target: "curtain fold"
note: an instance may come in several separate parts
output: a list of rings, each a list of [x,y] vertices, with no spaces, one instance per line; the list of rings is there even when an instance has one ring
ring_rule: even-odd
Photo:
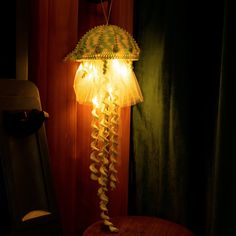
[[[136,170],[137,203],[135,211],[139,214],[148,214],[155,215],[159,213],[165,217],[170,213],[177,221],[186,216],[177,209],[186,209],[186,204],[183,198],[187,182],[183,175],[186,175],[185,160],[185,143],[181,142],[183,134],[180,131],[184,121],[181,117],[182,115],[178,108],[185,110],[186,104],[184,90],[180,88],[185,85],[186,78],[183,68],[186,62],[185,36],[177,30],[183,31],[184,23],[184,19],[181,15],[181,11],[174,15],[173,13],[175,6],[171,6],[170,1],[151,1],[144,6],[141,3],[136,5],[136,37],[141,48],[141,60],[137,62],[136,71],[142,90],[145,99],[143,104],[133,107],[133,139]],[[182,10],[180,6],[176,6],[178,10]],[[141,8],[147,10],[141,12]]]
[[[236,232],[235,217],[236,205],[235,201],[236,197],[236,151],[235,147],[236,141],[236,133],[235,135],[236,127],[235,123],[236,117],[236,107],[235,103],[236,99],[235,93],[236,89],[236,85],[235,78],[236,74],[234,69],[236,60],[232,59],[232,55],[236,52],[234,44],[235,40],[235,31],[234,22],[236,21],[235,14],[235,8],[233,5],[233,1],[228,0],[225,4],[224,13],[224,26],[221,63],[221,71],[219,89],[219,93],[216,134],[215,149],[214,162],[212,168],[212,175],[209,184],[212,191],[209,196],[212,198],[208,200],[213,204],[210,213],[209,211],[211,221],[209,225],[208,232],[209,235],[234,235]]]
[[[132,111],[132,144],[130,168],[130,191],[129,195],[130,203],[130,214],[152,215],[168,219],[187,226],[197,235],[217,236],[224,235],[233,235],[224,230],[234,230],[232,221],[235,209],[232,198],[235,194],[235,151],[233,147],[235,140],[234,116],[232,114],[235,109],[235,81],[230,58],[233,47],[232,43],[234,15],[232,0],[214,2],[201,0],[193,4],[183,1],[169,0],[165,1],[161,0],[155,1],[136,1],[134,22],[135,30],[135,37],[141,49],[141,60],[136,63],[135,69],[144,97],[144,102],[134,107]]]

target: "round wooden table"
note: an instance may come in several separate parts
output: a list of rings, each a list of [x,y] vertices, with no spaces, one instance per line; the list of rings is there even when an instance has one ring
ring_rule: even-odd
[[[119,233],[111,233],[104,229],[102,220],[91,225],[87,228],[83,234],[83,236],[112,236],[110,235],[117,236],[194,236],[193,233],[184,227],[175,223],[165,220],[157,218],[152,217],[140,216],[129,216],[125,217],[118,217],[112,218],[112,222],[119,228]]]

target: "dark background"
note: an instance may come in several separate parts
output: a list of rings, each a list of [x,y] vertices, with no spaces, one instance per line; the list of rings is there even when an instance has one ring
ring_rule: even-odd
[[[16,2],[14,1],[1,1],[0,6],[0,39],[1,37],[0,44],[0,78],[15,78],[16,76]]]
[[[235,90],[235,75],[234,68],[236,63],[235,58],[235,7],[232,0],[190,2],[171,0],[165,1],[150,1],[135,1],[134,34],[141,48],[141,59],[135,68],[144,94],[145,102],[133,109],[133,127],[136,132],[132,141],[134,146],[131,160],[130,193],[130,213],[151,215],[168,219],[181,223],[193,230],[196,235],[230,236],[235,234],[235,188],[235,132]],[[17,61],[22,63],[22,60],[17,60],[17,41],[26,37],[24,31],[17,30],[16,1],[5,1],[0,3],[0,78],[17,78]],[[156,127],[156,119],[148,123],[145,115],[157,114],[159,107],[146,101],[156,101],[150,95],[149,91],[150,87],[154,87],[152,82],[157,80],[151,73],[161,62],[162,74],[161,78],[164,82],[161,91],[155,91],[163,95],[163,105],[164,109],[160,111],[165,121],[161,127],[165,129],[158,140],[162,140],[163,154],[158,160],[156,153],[147,145],[157,146],[157,140],[145,136],[144,129],[147,133],[152,134],[151,122]],[[161,60],[150,57],[161,42],[161,34],[165,34],[164,56]],[[170,117],[176,121],[173,135],[177,149],[169,141]],[[173,159],[170,155],[171,150],[178,150],[174,157],[176,167],[172,170],[169,165]],[[164,164],[159,169],[153,171],[154,175],[150,175],[150,166],[155,166],[156,162]],[[173,172],[176,177],[174,183],[169,179]],[[183,177],[183,186],[178,181],[178,177]],[[23,57],[23,65],[27,65],[27,57]],[[174,103],[174,115],[169,109]],[[161,176],[154,176],[157,172]],[[141,116],[141,121],[136,118]],[[21,25],[27,26],[27,22]],[[139,183],[137,179],[143,180]],[[155,182],[156,178],[160,182]],[[164,171],[159,173],[160,169]]]

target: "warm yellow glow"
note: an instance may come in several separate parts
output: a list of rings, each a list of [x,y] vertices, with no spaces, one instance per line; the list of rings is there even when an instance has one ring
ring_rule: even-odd
[[[97,108],[99,108],[99,104],[97,96],[95,96],[92,100],[93,105]]]
[[[83,64],[82,62],[79,66],[78,70],[82,70],[83,68]]]
[[[112,65],[114,72],[119,74],[123,76],[124,78],[128,78],[128,76],[130,68],[129,69],[130,65],[127,64],[125,60],[121,60],[115,59],[113,60],[112,61]]]
[[[80,103],[93,103],[93,99],[95,96],[99,97],[99,100],[102,100],[107,92],[109,93],[111,101],[113,99],[115,90],[118,97],[117,103],[118,101],[119,106],[128,106],[143,101],[143,98],[135,75],[132,69],[132,62],[128,60],[122,60],[114,59],[105,61],[101,60],[89,60],[81,62],[76,74],[75,78],[74,87],[76,95],[77,101]]]

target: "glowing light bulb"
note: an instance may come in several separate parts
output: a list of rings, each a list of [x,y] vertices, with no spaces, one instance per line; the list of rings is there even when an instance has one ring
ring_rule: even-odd
[[[120,66],[120,73],[123,77],[127,77],[128,75],[128,70],[127,65],[124,64]]]
[[[116,72],[114,73],[117,73],[124,77],[128,76],[129,66],[128,68],[127,62],[126,64],[124,60],[120,60],[114,59],[112,62],[112,66],[114,71]]]
[[[115,60],[112,60],[112,64],[113,68],[116,72],[119,72],[120,64],[119,66],[119,61],[117,59],[113,59]]]
[[[83,64],[82,62],[79,66],[78,70],[81,71],[83,68]]]
[[[97,108],[99,108],[99,102],[97,96],[93,97],[92,101],[93,105]]]

